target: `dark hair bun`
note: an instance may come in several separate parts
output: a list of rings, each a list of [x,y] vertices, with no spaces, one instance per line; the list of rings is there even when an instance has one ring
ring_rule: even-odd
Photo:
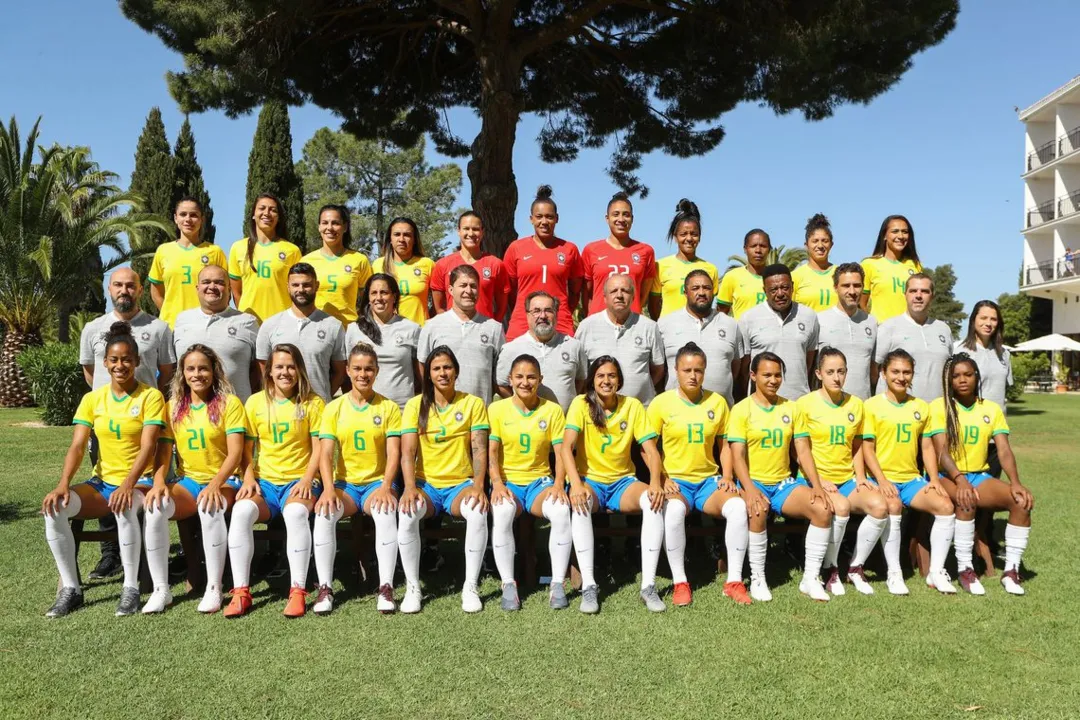
[[[545,184],[538,187],[536,193],[535,200],[550,200],[553,195],[553,191],[550,185]]]
[[[826,216],[822,213],[817,213],[808,220],[807,225],[808,228],[820,229],[828,229],[830,226],[830,222]]]
[[[108,333],[110,336],[131,335],[131,325],[125,321],[118,321],[111,324]]]
[[[687,215],[697,217],[699,217],[699,213],[697,205],[689,199],[683,198],[677,203],[676,212],[681,215]]]

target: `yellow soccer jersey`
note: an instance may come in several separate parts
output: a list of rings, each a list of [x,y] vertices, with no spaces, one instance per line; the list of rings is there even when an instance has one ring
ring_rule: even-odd
[[[909,260],[898,262],[882,257],[871,257],[863,260],[861,264],[865,274],[863,294],[869,296],[869,313],[882,323],[891,318],[902,314],[907,310],[904,287],[908,277],[923,270],[921,265]]]
[[[377,394],[361,408],[357,406],[350,392],[331,401],[324,410],[319,435],[321,439],[334,439],[338,446],[338,456],[334,479],[356,485],[364,485],[383,480],[386,468],[386,442],[388,437],[400,437],[402,416],[396,402]]]
[[[717,299],[720,304],[731,307],[732,316],[737,319],[748,310],[764,301],[766,297],[763,288],[763,279],[745,267],[738,267],[727,271],[721,280]]]
[[[236,242],[230,247],[228,269],[230,278],[242,281],[242,294],[237,309],[252,314],[261,322],[291,306],[287,285],[288,269],[301,260],[301,252],[297,246],[285,240],[278,240],[265,244],[256,242],[253,254],[253,263],[249,264],[247,260],[247,238]]]
[[[717,440],[724,437],[729,414],[727,402],[721,394],[706,390],[698,403],[691,403],[680,396],[676,388],[656,396],[650,404],[647,415],[651,429],[659,435],[663,448],[665,473],[672,478],[696,483],[719,474],[715,445]]]
[[[616,409],[606,415],[606,428],[601,432],[590,419],[588,405],[584,395],[578,395],[571,403],[566,416],[566,427],[579,432],[579,443],[576,449],[576,464],[579,475],[601,484],[611,484],[624,477],[634,475],[635,471],[630,452],[632,443],[636,440],[639,444],[658,436],[650,429],[643,404],[635,398],[619,395]]]
[[[321,248],[304,256],[302,260],[312,265],[316,270],[319,286],[316,302],[318,308],[337,318],[346,326],[357,319],[357,297],[372,273],[371,266],[366,256],[356,251],[347,251],[339,257],[326,254]]]
[[[793,301],[807,306],[817,312],[830,308],[835,304],[837,298],[834,286],[833,278],[835,265],[824,271],[815,270],[805,263],[798,266],[792,273],[792,279],[794,287],[793,296]]]
[[[524,412],[514,404],[513,397],[494,401],[487,410],[491,427],[490,440],[498,442],[502,445],[502,472],[507,482],[516,485],[526,485],[540,478],[551,476],[549,454],[553,446],[562,443],[565,424],[564,414],[557,403],[541,398],[537,408],[529,412]]]
[[[423,479],[436,488],[451,487],[473,477],[471,441],[471,431],[490,429],[486,408],[479,398],[459,391],[445,408],[439,409],[433,404],[429,412],[426,432],[419,437],[415,476]],[[418,433],[418,421],[421,396],[415,396],[407,402],[404,409],[401,434]]]
[[[660,318],[685,307],[686,301],[684,291],[684,282],[686,277],[691,271],[699,269],[706,271],[712,279],[714,294],[718,294],[720,285],[716,265],[700,259],[688,263],[674,255],[657,260],[657,274],[653,281],[650,294],[661,297],[661,309]]]
[[[212,265],[227,268],[227,262],[224,252],[221,248],[209,242],[204,242],[196,246],[182,246],[176,241],[165,243],[157,247],[147,279],[150,283],[163,286],[164,292],[164,300],[159,313],[160,318],[172,327],[177,315],[184,310],[199,307],[197,288],[198,274],[204,266]]]
[[[783,399],[772,407],[762,408],[751,395],[735,405],[728,420],[727,437],[729,443],[743,443],[746,447],[747,461],[751,478],[765,485],[774,485],[791,477],[789,453],[793,438],[807,436],[796,431],[801,422],[799,409],[793,401]]]
[[[909,481],[921,475],[917,462],[921,436],[929,435],[930,410],[928,404],[922,399],[911,397],[900,406],[892,402],[883,393],[865,401],[862,437],[874,440],[877,459],[882,471],[888,480],[895,483]]]
[[[398,314],[422,326],[428,317],[428,306],[430,277],[434,268],[434,262],[430,258],[414,256],[404,263],[395,260],[394,275],[398,280],[401,297],[398,309]],[[381,256],[373,264],[372,269],[374,273],[384,272],[384,260]]]
[[[987,459],[990,440],[1000,434],[1010,434],[1009,428],[1003,412],[997,403],[987,400],[977,400],[973,406],[967,408],[958,402],[955,403],[959,422],[958,432],[962,442],[960,457],[952,456],[957,468],[964,473],[974,473],[987,472],[989,468]],[[930,403],[930,422],[927,434],[931,436],[946,432],[945,398],[938,398]]]
[[[218,473],[228,454],[226,436],[233,434],[249,434],[244,406],[237,396],[227,395],[223,414],[216,423],[211,421],[206,404],[191,405],[186,416],[178,423],[174,422],[175,400],[169,400],[167,408],[165,429],[162,436],[163,441],[175,443],[178,462],[176,473],[178,477],[188,477],[200,484],[206,484]]]
[[[139,382],[131,394],[118,398],[113,394],[111,384],[103,386],[84,395],[73,417],[73,424],[85,425],[93,430],[99,442],[98,460],[94,469],[94,475],[109,485],[120,485],[127,477],[140,451],[143,428],[147,425],[165,426],[164,398],[158,390]],[[151,473],[153,468],[153,457],[143,471],[144,475]]]
[[[839,485],[854,478],[853,440],[862,435],[864,412],[862,400],[847,393],[840,405],[834,405],[819,391],[814,391],[796,400],[796,404],[800,411],[796,433],[806,435],[810,438],[814,463],[820,478]]]
[[[304,477],[313,451],[317,450],[317,438],[320,429],[325,402],[318,396],[313,394],[302,406],[301,417],[297,417],[297,407],[294,401],[287,399],[270,401],[264,390],[250,396],[245,405],[248,428],[248,438],[256,443],[254,476],[280,486]]]

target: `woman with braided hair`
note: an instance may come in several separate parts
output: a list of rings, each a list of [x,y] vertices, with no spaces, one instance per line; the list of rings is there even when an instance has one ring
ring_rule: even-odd
[[[943,396],[931,402],[930,431],[939,461],[942,485],[955,505],[956,513],[954,544],[961,587],[972,594],[983,595],[985,591],[973,569],[972,559],[975,531],[975,514],[978,509],[1010,512],[1005,534],[1006,564],[1001,580],[1006,593],[1024,595],[1019,574],[1021,559],[1028,542],[1034,500],[1030,491],[1021,484],[1015,459],[1009,441],[1009,428],[1001,407],[995,402],[983,399],[980,391],[981,375],[975,360],[965,353],[959,353],[947,359],[943,372]],[[1002,467],[1009,477],[1009,484],[990,475],[987,458],[991,439],[995,444]]]

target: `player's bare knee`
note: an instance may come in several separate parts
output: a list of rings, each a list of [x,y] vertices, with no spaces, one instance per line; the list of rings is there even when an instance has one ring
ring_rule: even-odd
[[[886,499],[886,508],[889,515],[898,515],[902,514],[903,504],[901,500],[898,497]]]

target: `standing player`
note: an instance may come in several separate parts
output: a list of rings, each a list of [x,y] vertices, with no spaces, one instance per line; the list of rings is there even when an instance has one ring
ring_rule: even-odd
[[[954,546],[961,586],[971,594],[984,595],[985,591],[973,569],[972,557],[975,535],[975,514],[977,509],[1008,511],[1009,516],[1005,531],[1005,570],[1000,581],[1007,593],[1024,595],[1019,572],[1023,553],[1028,544],[1034,500],[1030,491],[1021,484],[1017,466],[1009,440],[1009,429],[1002,409],[995,402],[980,398],[980,371],[974,359],[962,353],[950,357],[943,372],[943,395],[930,404],[930,431],[939,460],[941,483],[956,507]],[[1011,482],[1006,483],[990,474],[988,452],[991,441],[997,446],[1000,462]]]
[[[587,315],[598,313],[606,308],[603,287],[607,277],[618,274],[627,275],[632,279],[636,291],[631,304],[632,311],[640,314],[647,301],[656,273],[655,255],[652,246],[630,238],[633,221],[633,208],[626,193],[618,192],[609,201],[605,216],[609,229],[609,237],[587,244],[581,253],[584,276],[583,304]]]
[[[159,318],[172,327],[178,313],[199,306],[196,285],[199,271],[208,264],[226,268],[227,260],[223,251],[215,243],[202,239],[203,217],[203,208],[196,198],[185,196],[178,201],[174,210],[174,221],[178,230],[177,240],[163,243],[157,247],[148,276],[152,301],[160,309]]]
[[[430,294],[429,285],[435,262],[426,256],[417,225],[411,218],[398,217],[391,220],[384,239],[380,257],[373,263],[373,272],[388,274],[396,279],[400,293],[397,313],[423,327],[429,315]]]
[[[847,369],[843,390],[865,401],[872,395],[879,376],[875,355],[878,328],[876,320],[858,305],[862,296],[864,271],[858,263],[843,263],[835,267],[833,278],[836,305],[817,313],[819,327],[818,340],[818,350],[827,347],[835,348],[844,353]]]
[[[556,324],[558,332],[570,336],[574,335],[572,312],[577,306],[584,274],[578,249],[574,244],[555,236],[558,214],[550,186],[541,185],[531,207],[530,219],[535,234],[512,242],[504,254],[504,261],[512,286],[510,306],[512,310],[506,338],[512,340],[524,334],[528,328],[524,299],[536,291],[544,291],[557,300],[559,313]]]
[[[729,269],[721,280],[717,299],[722,311],[733,316],[737,321],[748,310],[765,301],[766,295],[763,286],[762,274],[768,263],[768,258],[772,248],[769,235],[762,229],[753,229],[746,234],[743,247],[747,264]]]
[[[982,300],[975,303],[969,318],[967,333],[963,341],[956,344],[955,351],[967,353],[978,366],[980,381],[978,391],[980,396],[995,403],[1005,412],[1006,408],[1006,391],[1013,383],[1010,351],[1003,344],[1004,323],[999,306],[991,300]],[[996,455],[991,448],[991,455]]]
[[[866,470],[885,496],[890,517],[882,536],[884,554],[887,566],[887,589],[894,595],[908,595],[900,566],[901,511],[904,506],[935,515],[930,534],[930,563],[926,584],[947,595],[956,592],[944,567],[955,529],[954,507],[938,476],[938,462],[930,432],[930,411],[927,402],[908,393],[916,364],[909,352],[899,349],[888,353],[881,365],[885,391],[864,402],[864,415],[862,452]],[[918,461],[920,450],[927,477],[919,472]]]
[[[416,395],[419,387],[421,370],[416,358],[418,340],[421,329],[418,324],[401,316],[398,312],[400,289],[393,277],[384,273],[377,273],[370,278],[359,300],[359,318],[347,328],[345,347],[350,354],[359,342],[373,347],[378,357],[379,372],[374,380],[374,392],[395,402],[401,410],[409,399]]]
[[[794,286],[794,301],[807,306],[816,312],[820,312],[832,306],[835,301],[834,293],[834,267],[829,258],[833,243],[833,237],[829,220],[821,212],[808,219],[805,230],[805,244],[807,251],[807,261],[796,268],[792,274]]]
[[[889,215],[882,223],[872,255],[861,262],[865,273],[865,286],[863,291],[862,308],[870,312],[880,324],[905,312],[906,282],[912,275],[923,272],[916,248],[914,231],[907,218],[901,215]]]
[[[370,263],[364,254],[351,248],[351,221],[348,209],[342,205],[325,205],[319,210],[318,231],[322,241],[322,247],[303,256],[302,261],[312,266],[319,281],[319,288],[315,302],[318,309],[336,318],[344,325],[354,322],[357,316],[357,295],[372,274]]]
[[[686,275],[693,270],[704,270],[713,282],[713,295],[717,295],[719,291],[719,275],[715,265],[699,258],[696,251],[701,239],[701,218],[696,204],[685,198],[679,201],[667,235],[668,242],[675,241],[677,248],[677,253],[657,260],[657,275],[651,287],[649,299],[649,314],[655,320],[684,307],[686,300],[684,292]]]
[[[910,390],[912,395],[928,402],[942,395],[941,374],[945,363],[951,353],[952,333],[948,325],[941,321],[930,318],[930,310],[934,293],[934,280],[926,274],[917,273],[907,279],[905,286],[907,311],[884,322],[879,326],[875,354],[875,359],[880,366],[887,355],[894,350],[903,349],[915,359],[915,373]]]
[[[256,198],[249,213],[249,232],[248,237],[233,244],[229,253],[228,269],[233,297],[238,311],[252,313],[260,322],[288,308],[287,274],[290,267],[301,260],[301,251],[296,245],[280,237],[280,230],[288,227],[284,208],[279,199],[265,192]]]
[[[84,604],[77,564],[76,544],[68,520],[100,518],[112,513],[116,518],[120,543],[119,553],[124,572],[123,585],[116,615],[123,616],[137,612],[140,599],[137,576],[141,552],[141,540],[137,513],[143,508],[143,492],[146,488],[145,476],[152,470],[158,435],[164,423],[164,400],[158,390],[139,381],[134,374],[140,360],[138,346],[127,323],[115,322],[105,338],[105,365],[110,378],[108,383],[84,395],[75,413],[73,438],[66,455],[59,483],[44,499],[42,504],[47,540],[57,565],[61,586],[53,605],[45,615],[50,618],[65,616]],[[71,486],[71,480],[80,468],[91,430],[97,434],[101,447],[91,480]]]
[[[469,265],[476,269],[480,278],[479,296],[477,302],[477,308],[480,313],[501,323],[505,320],[511,288],[510,279],[502,260],[496,256],[485,252],[482,247],[484,232],[482,220],[476,212],[468,210],[459,217],[457,230],[460,241],[459,249],[436,262],[429,285],[436,314],[445,312],[453,305],[449,292],[451,272],[460,265]]]

